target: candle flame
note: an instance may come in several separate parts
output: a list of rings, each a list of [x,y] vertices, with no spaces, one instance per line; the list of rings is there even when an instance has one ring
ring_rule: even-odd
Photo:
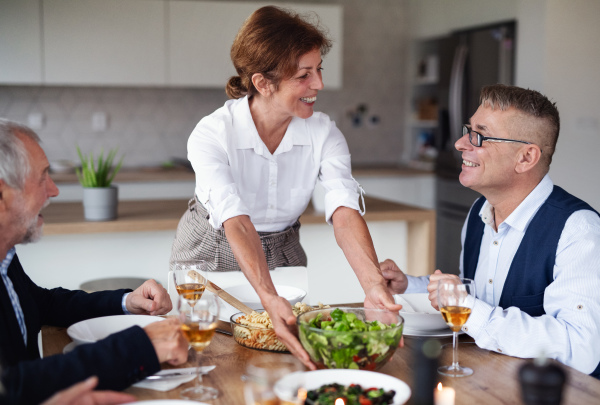
[[[438,382],[437,389],[437,390],[441,391],[443,388],[441,381],[439,384]]]
[[[300,388],[299,390],[298,388],[297,398],[301,400],[306,400],[307,396],[307,392],[306,389],[302,388]]]
[[[341,398],[337,398],[334,405],[345,405],[345,403],[343,399]]]

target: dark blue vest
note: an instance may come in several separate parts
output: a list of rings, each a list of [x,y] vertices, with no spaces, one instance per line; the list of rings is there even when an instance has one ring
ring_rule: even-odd
[[[553,282],[553,269],[555,262],[557,246],[565,224],[571,214],[580,210],[590,210],[598,213],[586,203],[555,185],[552,193],[542,205],[531,221],[514,257],[505,282],[499,302],[499,306],[505,309],[509,307],[517,307],[531,316],[540,316],[545,314],[543,306],[544,293],[547,286]],[[467,228],[463,252],[463,261],[464,277],[474,279],[485,225],[478,214],[486,199],[481,197],[475,203],[467,220]],[[600,363],[592,375],[596,377],[600,376]]]

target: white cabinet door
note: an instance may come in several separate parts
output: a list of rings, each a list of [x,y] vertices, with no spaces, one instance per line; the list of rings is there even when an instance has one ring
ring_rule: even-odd
[[[42,80],[40,0],[0,0],[0,84],[40,84]]]
[[[166,76],[165,71],[165,3],[161,0],[43,0],[45,83],[50,84],[106,85],[164,85]]]
[[[271,3],[253,2],[227,2],[205,1],[196,2],[173,0],[169,2],[168,46],[169,52],[168,85],[224,88],[229,78],[236,73],[230,58],[230,50],[234,39],[243,22],[254,10]],[[333,48],[324,60],[323,79],[327,88],[341,88],[342,82],[342,6],[286,3],[280,6],[293,9],[301,13],[313,11],[318,15],[321,22],[328,30],[334,44]]]

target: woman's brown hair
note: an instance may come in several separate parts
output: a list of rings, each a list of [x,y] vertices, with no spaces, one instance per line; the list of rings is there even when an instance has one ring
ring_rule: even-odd
[[[292,77],[297,72],[299,60],[303,55],[316,49],[320,50],[321,55],[325,55],[331,47],[331,42],[318,24],[313,24],[303,17],[292,11],[273,6],[265,6],[255,11],[244,23],[237,34],[232,46],[230,55],[238,76],[232,76],[227,83],[226,92],[229,98],[237,99],[246,96],[252,96],[258,92],[252,82],[252,76],[256,73],[260,73],[277,88],[282,80]]]

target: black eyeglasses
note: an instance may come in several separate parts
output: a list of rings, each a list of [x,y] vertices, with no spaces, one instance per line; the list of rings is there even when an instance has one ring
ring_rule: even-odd
[[[526,141],[502,138],[486,137],[479,133],[475,131],[473,131],[470,125],[463,125],[463,136],[469,134],[469,140],[472,145],[477,147],[481,147],[484,141],[495,142],[506,142],[513,143],[534,144]]]

